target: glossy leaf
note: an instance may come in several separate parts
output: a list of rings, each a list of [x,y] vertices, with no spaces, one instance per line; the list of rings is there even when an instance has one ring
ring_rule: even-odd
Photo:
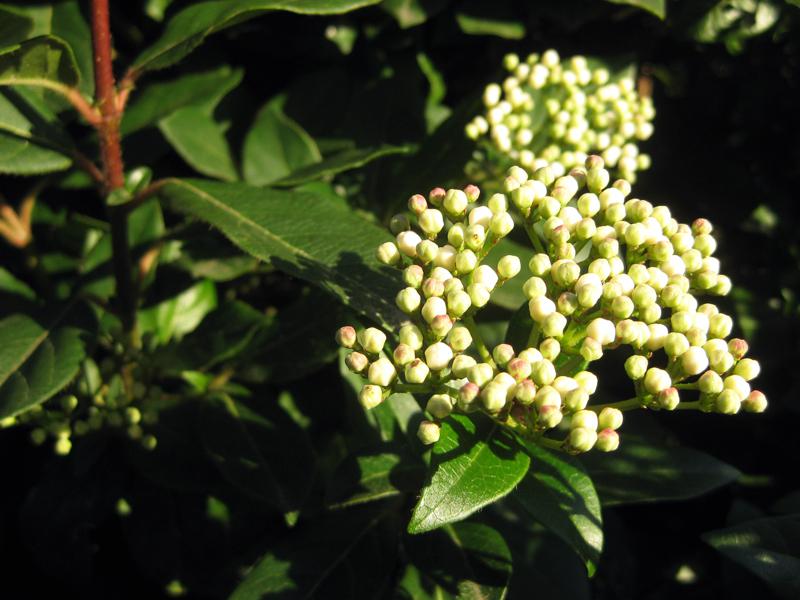
[[[243,74],[240,69],[233,69],[227,66],[223,66],[216,69],[187,74],[168,81],[153,83],[135,92],[124,114],[120,129],[123,136],[130,134],[152,125],[180,109],[189,106],[197,106],[210,116],[212,111],[223,97],[239,84]]]
[[[732,527],[708,533],[702,536],[705,541],[728,558],[750,571],[765,581],[781,598],[792,599],[800,597],[800,537],[800,515],[795,514],[786,516],[754,520]]]
[[[16,415],[47,400],[67,385],[78,371],[80,364],[86,356],[86,347],[91,343],[96,324],[93,313],[83,304],[71,304],[56,310],[51,308],[46,315],[36,317],[25,314],[14,314],[0,320],[0,419]]]
[[[267,103],[258,113],[245,139],[242,154],[242,168],[245,181],[254,185],[266,185],[282,178],[297,170],[320,161],[321,155],[314,141],[299,124],[284,114],[282,108],[284,100],[280,97]]]
[[[209,280],[201,280],[176,296],[139,311],[138,320],[141,333],[151,333],[160,344],[165,344],[174,338],[179,339],[184,335],[194,330],[206,315],[217,306],[217,297],[216,288],[213,282]]]
[[[344,508],[355,505],[380,500],[384,498],[418,490],[424,479],[425,469],[420,460],[406,452],[378,452],[370,454],[364,453],[347,457],[336,469],[329,487],[326,492],[326,503],[332,508]]]
[[[76,86],[81,79],[72,50],[65,41],[54,36],[41,36],[0,50],[0,86],[11,85],[24,85],[37,86],[59,90]]]
[[[651,13],[663,20],[666,16],[666,0],[606,0],[609,2],[617,4],[623,4],[636,7]]]
[[[409,533],[422,533],[465,518],[476,511],[508,494],[525,475],[530,464],[530,457],[519,445],[514,436],[488,419],[478,416],[474,419],[461,415],[455,415],[442,422],[441,438],[434,446],[431,458],[431,480],[422,491],[408,527]]]
[[[179,61],[202,43],[207,36],[270,11],[280,10],[301,14],[321,15],[326,14],[340,14],[377,3],[380,0],[242,0],[235,2],[221,2],[214,0],[209,0],[193,4],[178,13],[168,21],[164,33],[155,43],[140,54],[132,66],[135,72],[165,68]]]
[[[612,505],[671,500],[680,500],[695,497],[735,481],[740,475],[739,471],[709,455],[689,448],[663,445],[654,445],[632,434],[627,434],[624,438],[618,450],[609,454],[586,454],[581,459],[593,481],[604,505]]]
[[[275,267],[320,286],[372,319],[390,325],[402,319],[392,301],[398,287],[396,275],[380,265],[375,257],[375,248],[389,236],[383,229],[364,220],[347,207],[323,200],[311,193],[278,191],[239,184],[225,184],[199,180],[184,180],[170,179],[159,192],[174,209],[195,216],[216,226],[235,244],[247,252],[263,260],[269,260]]]
[[[220,125],[201,107],[189,106],[176,111],[159,122],[159,128],[175,151],[193,168],[201,174],[227,181],[239,179],[228,142]]]
[[[598,497],[591,480],[579,463],[563,453],[557,453],[533,444],[528,444],[527,448],[532,457],[531,468],[521,482],[512,497],[527,513],[556,534],[576,551],[585,563],[590,576],[596,571],[603,545],[602,514]]]
[[[405,154],[410,150],[406,147],[385,145],[375,148],[349,149],[315,163],[302,167],[275,181],[271,185],[278,187],[293,187],[314,180],[335,175],[341,172],[359,168],[373,161],[383,157],[398,154]]]
[[[422,536],[414,536],[407,540],[405,545],[410,563],[400,578],[397,591],[404,597],[416,600],[441,600],[448,598],[463,600],[500,600],[506,597],[509,580],[512,572],[512,557],[506,541],[495,529],[481,523],[464,522],[448,525]]]
[[[70,159],[61,153],[36,144],[30,140],[0,132],[0,174],[32,175],[64,170],[70,167],[72,163]]]

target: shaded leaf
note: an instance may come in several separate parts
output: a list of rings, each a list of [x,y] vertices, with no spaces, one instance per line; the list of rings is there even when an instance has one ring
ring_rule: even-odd
[[[74,87],[78,84],[80,77],[74,55],[68,44],[63,40],[54,36],[41,36],[0,50],[0,86],[9,85],[24,85],[39,86],[62,91],[69,87]]]
[[[25,40],[33,29],[33,21],[22,11],[12,6],[4,5],[0,5],[0,47],[3,47],[15,44]]]
[[[530,457],[519,445],[514,436],[487,418],[478,416],[474,419],[461,415],[454,415],[443,422],[440,439],[434,446],[431,458],[431,480],[422,491],[408,527],[409,533],[422,533],[465,518],[474,512],[508,494],[526,474],[530,463]]]
[[[161,302],[153,306],[142,309],[138,312],[138,324],[142,334],[151,333],[159,344],[165,344],[174,338],[179,339],[184,335],[194,330],[206,315],[216,307],[217,303],[216,287],[211,280],[201,280],[174,297]]]
[[[393,273],[380,265],[375,257],[375,248],[388,238],[388,233],[358,216],[347,207],[320,200],[317,195],[306,192],[289,192],[253,187],[242,184],[225,184],[199,180],[185,180],[169,179],[159,192],[175,210],[193,215],[216,226],[235,244],[247,252],[263,260],[270,260],[274,266],[291,274],[321,286],[370,318],[390,326],[403,318],[391,301],[399,286]]]
[[[234,3],[210,0],[196,3],[182,10],[169,20],[161,37],[152,45],[141,53],[132,66],[135,72],[165,68],[179,61],[202,43],[207,36],[229,27],[273,10],[281,10],[295,13],[316,15],[344,13],[376,3],[380,0],[240,0]]]
[[[0,173],[23,175],[31,175],[64,170],[70,167],[72,163],[70,159],[61,153],[36,144],[30,140],[0,132]]]
[[[96,323],[93,313],[84,304],[72,304],[59,308],[51,307],[45,316],[15,314],[0,320],[0,419],[16,415],[47,400],[67,385],[78,371],[81,362],[86,356],[86,348],[93,340]]]
[[[604,505],[613,505],[657,501],[686,499],[698,496],[735,481],[741,474],[735,468],[704,453],[685,447],[653,445],[632,434],[627,434],[617,451],[608,455],[588,454],[580,458],[593,481]]]
[[[408,28],[420,25],[443,10],[448,3],[448,0],[384,0],[381,3],[381,8],[393,16],[401,28]]]
[[[284,114],[282,108],[285,99],[278,97],[265,105],[258,113],[245,139],[242,154],[242,168],[245,181],[254,185],[266,185],[292,173],[297,170],[320,161],[321,155],[314,141],[299,124]]]
[[[528,266],[530,259],[534,256],[535,252],[527,240],[524,245],[505,237],[493,247],[484,259],[484,263],[496,268],[498,262],[504,255],[514,255],[520,258],[522,269],[518,275],[506,281],[500,286],[496,287],[491,296],[491,303],[512,310],[516,310],[529,301],[523,291],[523,286],[526,280],[531,276]]]
[[[606,0],[606,1],[617,4],[623,4],[636,7],[651,13],[663,20],[666,16],[666,0]]]
[[[461,30],[465,33],[471,35],[491,35],[507,39],[511,39],[515,40],[524,38],[526,31],[523,23],[515,20],[510,20],[502,19],[497,16],[482,16],[474,15],[459,11],[456,15],[456,20]]]
[[[527,448],[532,457],[532,463],[527,475],[521,482],[512,497],[530,515],[556,534],[576,551],[585,563],[590,576],[596,571],[603,545],[602,514],[598,497],[591,480],[579,463],[565,454],[552,451],[530,443]]]
[[[277,187],[292,187],[321,178],[332,176],[338,173],[359,168],[377,159],[394,154],[404,154],[410,151],[407,147],[386,145],[374,148],[349,149],[315,163],[298,169],[271,183]]]
[[[721,553],[767,582],[772,589],[780,596],[787,599],[800,598],[800,515],[795,514],[787,516],[754,520],[740,525],[704,534],[703,539]]]

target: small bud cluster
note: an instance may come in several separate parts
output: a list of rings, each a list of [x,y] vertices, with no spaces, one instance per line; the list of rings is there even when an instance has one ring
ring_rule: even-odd
[[[363,407],[372,408],[396,391],[426,394],[428,419],[419,426],[418,436],[426,445],[438,441],[440,421],[453,412],[483,411],[501,424],[542,443],[573,453],[617,449],[623,410],[638,408],[672,410],[681,407],[731,415],[741,410],[760,413],[767,407],[764,394],[749,387],[759,371],[759,362],[745,357],[748,347],[744,339],[729,339],[734,321],[711,303],[699,303],[698,295],[725,295],[731,288],[730,278],[721,273],[711,224],[703,218],[686,225],[673,218],[668,208],[630,197],[631,187],[626,180],[611,181],[601,156],[589,156],[583,166],[557,177],[550,166],[537,169],[531,177],[522,167],[511,167],[503,185],[505,193],[494,194],[484,205],[475,204],[481,192],[474,185],[461,190],[433,189],[427,199],[417,194],[408,201],[418,229],[412,229],[408,218],[397,219],[396,241],[378,247],[378,259],[401,270],[406,287],[397,294],[397,305],[410,319],[399,331],[399,344],[390,348],[385,333],[373,327],[358,332],[348,325],[337,332],[338,343],[349,350],[346,366],[367,380],[359,395]],[[489,352],[475,325],[474,314],[489,301],[493,289],[515,275],[527,277],[523,286],[532,326],[524,349],[501,343]],[[629,349],[625,369],[633,383],[635,398],[607,405],[589,404],[599,380],[587,367],[606,352],[623,347]],[[524,266],[516,255],[504,256],[494,268],[482,263],[491,245],[511,231],[515,222],[508,209],[515,210],[537,253]],[[688,402],[680,397],[687,390],[699,393],[699,399]],[[551,439],[549,433],[562,432],[561,439]]]
[[[531,54],[524,61],[514,54],[506,55],[503,64],[508,75],[502,84],[492,83],[486,87],[483,97],[485,113],[474,118],[466,127],[466,135],[473,140],[486,139],[494,150],[506,157],[507,161],[534,170],[550,164],[560,177],[568,170],[583,163],[590,152],[600,153],[608,166],[617,169],[618,174],[633,183],[637,171],[649,168],[650,156],[640,153],[636,142],[646,140],[652,135],[655,112],[651,98],[637,94],[633,79],[623,76],[615,80],[605,67],[592,68],[585,57],[577,56],[562,62],[557,52],[551,49],[541,54]],[[546,125],[540,125],[544,114]]]
[[[139,442],[145,449],[154,450],[157,444],[157,437],[144,431],[147,426],[158,422],[158,411],[146,407],[161,393],[155,388],[149,389],[140,382],[134,383],[129,393],[123,392],[121,379],[117,376],[109,376],[110,384],[103,384],[93,393],[86,389],[85,381],[79,381],[75,386],[75,393],[60,396],[0,422],[0,427],[4,428],[19,425],[31,427],[30,437],[35,446],[44,445],[50,438],[55,453],[64,457],[71,452],[74,438],[80,438],[94,431],[109,427],[123,431],[129,439]],[[107,376],[114,369],[110,359],[101,369]],[[100,377],[100,373],[92,361],[91,366]]]

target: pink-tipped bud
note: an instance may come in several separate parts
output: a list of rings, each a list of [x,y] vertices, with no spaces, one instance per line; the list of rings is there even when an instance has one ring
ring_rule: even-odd
[[[459,389],[459,395],[457,400],[457,404],[460,410],[464,412],[470,412],[476,409],[475,401],[480,393],[480,388],[474,383],[468,382]]]
[[[406,344],[400,343],[395,349],[393,353],[393,357],[396,365],[402,367],[412,362],[415,358],[415,353],[413,349]]]
[[[354,373],[362,373],[369,363],[368,358],[363,354],[359,352],[351,352],[345,359],[346,366]]]
[[[470,202],[476,202],[480,196],[481,190],[475,185],[469,184],[463,190],[467,197]]]
[[[766,397],[760,390],[753,390],[742,403],[742,408],[747,412],[756,413],[760,413],[765,411],[768,405]]]
[[[357,336],[355,328],[351,326],[343,326],[336,331],[336,343],[345,348],[352,348],[356,342]]]
[[[507,363],[506,370],[517,382],[527,379],[530,375],[532,370],[531,365],[527,360],[520,358],[514,358]]]
[[[674,410],[678,405],[680,401],[679,392],[675,387],[668,387],[657,394],[657,402],[660,408],[667,410]]]
[[[608,428],[601,430],[597,437],[597,441],[595,445],[596,449],[603,452],[610,452],[616,450],[619,446],[619,435],[615,430]]]
[[[409,210],[418,216],[425,210],[428,208],[427,202],[423,196],[419,194],[415,194],[409,198],[408,205]]]
[[[745,340],[738,338],[733,338],[728,341],[728,350],[735,360],[739,360],[743,358],[747,353],[749,349],[749,345]]]
[[[695,236],[700,235],[706,235],[711,233],[713,228],[711,223],[706,219],[702,218],[698,218],[693,221],[692,226],[692,231]]]
[[[446,196],[446,191],[440,187],[436,187],[429,192],[428,199],[432,205],[437,207],[441,206]]]
[[[525,379],[520,381],[515,388],[515,398],[518,403],[527,406],[533,404],[536,396],[537,387],[531,379]]]
[[[450,332],[453,327],[453,320],[447,315],[438,315],[431,321],[430,327],[435,335],[440,338],[444,338]]]

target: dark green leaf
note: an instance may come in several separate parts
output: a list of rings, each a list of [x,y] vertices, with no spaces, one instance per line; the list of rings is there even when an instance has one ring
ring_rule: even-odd
[[[374,501],[399,494],[418,490],[424,479],[425,467],[419,459],[406,452],[397,453],[384,451],[370,454],[349,455],[338,467],[326,492],[326,503],[332,508],[344,508],[355,505]]]
[[[201,280],[195,284],[174,297],[138,311],[138,320],[140,331],[144,334],[151,333],[160,345],[167,344],[172,338],[179,339],[184,335],[194,330],[207,314],[216,308],[217,302],[216,288],[212,280]]]
[[[445,598],[456,598],[460,600],[500,600],[506,597],[508,584],[512,571],[512,560],[511,553],[504,539],[495,529],[480,523],[465,522],[448,525],[425,535],[408,539],[406,545],[410,563],[402,575],[398,586],[401,591],[414,600],[441,600]]]
[[[286,415],[276,410],[269,418],[244,403],[225,398],[208,404],[201,413],[200,430],[206,450],[211,456],[224,478],[251,497],[274,507],[286,515],[287,520],[294,521],[313,483],[314,459],[313,453],[302,431]]]
[[[175,210],[193,215],[216,226],[234,243],[247,252],[263,260],[270,260],[277,268],[321,286],[372,319],[391,326],[402,318],[392,301],[399,286],[395,274],[380,265],[375,257],[375,248],[388,238],[388,233],[361,218],[345,206],[322,200],[310,193],[278,191],[239,184],[225,184],[199,180],[184,180],[170,179],[159,192]]]
[[[431,481],[422,491],[408,527],[409,533],[422,533],[465,518],[476,511],[508,494],[526,474],[530,463],[530,457],[519,445],[514,436],[487,418],[456,415],[443,421],[440,440],[434,446],[431,461]]]
[[[710,532],[702,536],[704,540],[724,555],[766,581],[778,595],[788,600],[800,597],[800,538],[800,515],[795,514],[781,517],[760,519],[725,529]]]
[[[259,112],[245,139],[242,155],[242,168],[245,181],[254,185],[266,185],[282,178],[296,171],[321,160],[321,155],[314,141],[299,124],[284,114],[282,108],[284,100],[281,96],[265,104]]]
[[[399,26],[404,29],[419,25],[443,10],[447,4],[449,0],[382,0],[381,7],[395,18]]]
[[[225,95],[238,85],[242,78],[243,72],[239,69],[232,69],[226,65],[212,70],[187,74],[169,81],[153,83],[136,92],[126,110],[121,125],[121,134],[125,136],[152,125],[176,111],[187,106],[195,106],[201,108],[210,116],[214,108]]]
[[[463,32],[470,35],[491,35],[507,39],[511,39],[515,40],[524,38],[526,32],[524,24],[515,20],[507,20],[492,16],[479,16],[461,12],[457,12],[456,17],[457,23]]]
[[[15,314],[0,320],[0,419],[18,414],[47,400],[67,385],[78,371],[81,361],[85,358],[87,345],[91,343],[96,324],[93,313],[84,304],[71,304],[60,309],[50,308],[45,316],[37,317],[24,314]]]
[[[523,291],[523,285],[530,276],[528,264],[535,252],[528,242],[523,245],[505,237],[490,251],[484,261],[488,265],[495,267],[501,258],[506,255],[514,255],[520,258],[522,269],[518,275],[499,286],[492,292],[491,299],[492,303],[511,310],[517,310],[521,305],[526,304],[528,300]]]
[[[202,43],[207,36],[229,27],[273,10],[281,10],[295,13],[316,15],[344,13],[376,3],[380,0],[240,0],[234,3],[209,0],[196,3],[184,9],[170,19],[161,37],[138,57],[132,67],[136,72],[165,68],[179,61]]]
[[[38,86],[61,91],[78,84],[80,77],[74,55],[68,44],[63,40],[54,36],[41,36],[0,50],[0,86],[13,85],[23,85]]]
[[[617,4],[623,4],[633,6],[642,9],[651,13],[663,20],[666,16],[666,0],[606,0],[609,2]]]
[[[527,475],[520,483],[512,498],[518,502],[526,512],[560,537],[578,553],[586,565],[590,576],[595,572],[603,546],[602,516],[598,497],[591,480],[577,461],[562,453],[557,453],[533,444],[528,444],[527,448],[532,457],[532,463]]]
[[[524,303],[514,314],[508,323],[508,327],[505,335],[504,342],[510,344],[517,352],[528,347],[528,341],[533,324],[529,309],[528,304]]]
[[[410,150],[406,147],[385,145],[377,148],[349,149],[321,161],[293,171],[284,177],[271,184],[277,187],[293,187],[309,181],[331,176],[341,172],[359,168],[375,160],[389,155],[404,154]]]
[[[70,159],[61,153],[36,144],[30,140],[0,132],[0,173],[22,175],[31,175],[59,171],[69,168],[72,164]]]
[[[0,267],[0,293],[13,295],[25,300],[32,301],[36,300],[36,294],[28,285],[18,279],[4,268]],[[0,307],[1,311],[5,307]]]
[[[0,48],[15,44],[27,39],[33,28],[33,21],[20,10],[12,6],[7,6],[0,5]]]
[[[361,538],[379,522],[383,515],[378,507],[373,510],[360,510],[337,512],[321,521],[307,524],[302,531],[280,543],[266,554],[250,571],[228,600],[259,600],[270,597],[303,600],[315,597],[315,592],[332,571],[347,557]]]
[[[175,151],[192,167],[201,174],[227,181],[233,181],[239,178],[228,143],[221,126],[202,107],[188,106],[174,112],[159,122],[159,128]]]
[[[675,446],[653,445],[632,434],[628,434],[624,438],[618,450],[610,454],[589,453],[581,458],[598,491],[604,505],[613,505],[657,501],[686,499],[701,495],[735,481],[740,475],[739,471],[707,454],[688,448]]]

